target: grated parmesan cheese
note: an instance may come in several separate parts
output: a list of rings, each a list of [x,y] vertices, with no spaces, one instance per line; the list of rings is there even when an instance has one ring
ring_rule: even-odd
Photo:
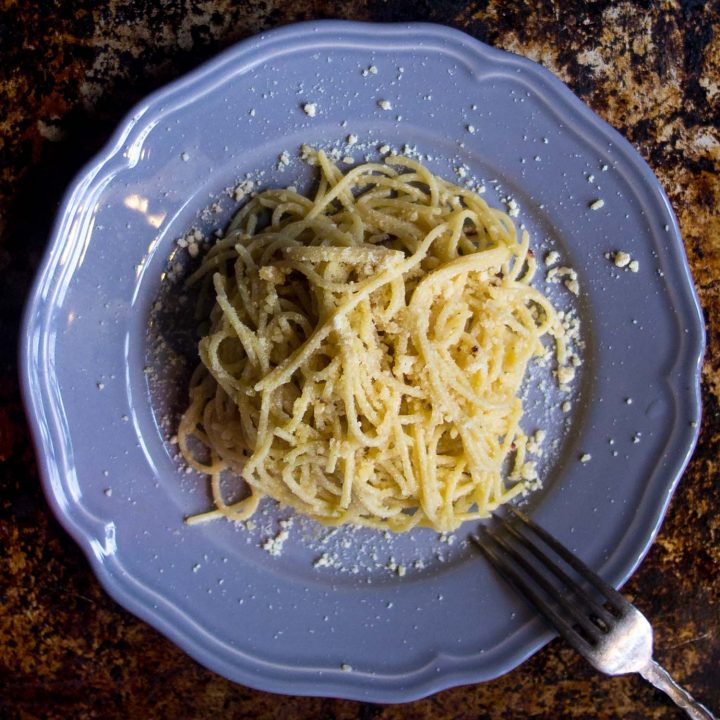
[[[254,188],[255,184],[253,180],[247,179],[240,182],[232,191],[232,196],[234,200],[238,202],[242,201],[245,197],[251,193]]]
[[[614,254],[613,258],[613,262],[616,267],[621,268],[628,266],[631,261],[631,256],[627,253],[623,251],[619,251]]]
[[[555,264],[560,261],[560,256],[558,252],[553,250],[547,253],[545,257],[544,262],[546,266],[550,266]]]
[[[262,548],[268,552],[271,556],[280,556],[283,550],[285,541],[289,538],[289,530],[292,525],[293,517],[280,521],[280,531],[273,537],[268,539],[262,544]]]

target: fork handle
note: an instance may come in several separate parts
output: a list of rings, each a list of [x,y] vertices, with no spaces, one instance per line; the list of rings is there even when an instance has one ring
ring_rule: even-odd
[[[695,700],[684,688],[679,685],[663,667],[651,659],[647,665],[638,672],[653,685],[667,694],[679,708],[684,709],[688,716],[694,720],[718,720],[705,706]]]

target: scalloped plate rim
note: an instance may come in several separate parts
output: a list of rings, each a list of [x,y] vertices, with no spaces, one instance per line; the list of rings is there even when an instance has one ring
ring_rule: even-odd
[[[161,103],[187,92],[235,64],[240,64],[246,55],[265,52],[264,61],[273,58],[272,45],[280,40],[302,40],[311,32],[310,38],[326,37],[337,30],[341,35],[354,34],[358,40],[372,32],[371,46],[378,50],[391,49],[381,43],[403,32],[420,34],[489,58],[492,62],[519,68],[563,95],[570,109],[605,138],[610,138],[622,152],[622,159],[647,180],[647,189],[666,206],[673,221],[670,251],[678,262],[686,286],[674,289],[693,321],[673,367],[683,365],[691,369],[694,377],[691,415],[700,420],[700,370],[705,344],[704,322],[671,204],[648,165],[626,139],[598,116],[548,70],[526,58],[491,47],[458,30],[430,23],[378,24],[337,20],[301,22],[252,36],[232,46],[190,72],[151,93],[129,111],[101,150],[78,172],[62,199],[43,260],[29,295],[23,319],[20,366],[22,392],[37,453],[43,490],[56,516],[84,552],[103,587],[116,601],[160,631],[201,663],[231,679],[262,690],[300,695],[327,695],[379,702],[402,702],[421,698],[443,689],[465,683],[486,681],[512,670],[554,637],[539,621],[525,625],[502,645],[514,640],[492,671],[480,672],[469,667],[448,668],[437,674],[431,667],[444,659],[451,663],[464,660],[440,651],[431,661],[400,674],[380,676],[357,674],[379,683],[370,690],[354,683],[350,675],[339,676],[328,668],[328,677],[319,678],[317,669],[293,668],[293,677],[278,678],[225,662],[214,650],[193,637],[192,619],[169,602],[164,612],[131,592],[134,584],[142,584],[125,573],[116,555],[104,555],[96,548],[107,540],[93,535],[91,514],[70,500],[56,458],[70,438],[62,438],[47,417],[43,396],[50,388],[35,377],[37,350],[32,342],[37,339],[38,317],[51,308],[41,292],[56,270],[55,258],[69,242],[65,224],[79,213],[83,194],[117,161],[125,143],[132,138],[136,130],[159,119],[166,110]],[[697,442],[699,427],[679,431],[676,423],[666,445],[686,448],[671,464],[663,495],[648,518],[652,529],[640,551],[627,559],[620,576],[612,579],[616,586],[623,583],[645,556],[659,528],[671,498]],[[173,618],[188,621],[188,629],[173,625]],[[668,381],[675,400],[679,389]],[[152,590],[142,585],[145,595]],[[50,410],[58,409],[49,401]]]

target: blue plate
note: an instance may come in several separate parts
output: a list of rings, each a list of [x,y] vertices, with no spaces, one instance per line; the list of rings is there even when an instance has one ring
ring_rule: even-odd
[[[487,680],[515,667],[550,639],[550,632],[463,542],[421,530],[395,541],[367,531],[328,534],[297,518],[280,555],[268,553],[283,512],[267,504],[252,528],[220,522],[188,528],[182,518],[208,506],[204,479],[182,471],[169,438],[183,393],[172,385],[189,367],[178,358],[171,333],[153,338],[154,312],[174,262],[185,262],[175,241],[194,225],[205,233],[226,221],[234,203],[227,193],[248,175],[259,186],[309,182],[307,170],[277,162],[283,150],[294,158],[301,143],[339,146],[343,154],[377,157],[382,143],[418,155],[437,172],[483,179],[492,204],[512,197],[540,255],[554,249],[579,274],[579,299],[557,284],[546,284],[558,304],[582,319],[583,360],[566,413],[556,390],[529,384],[527,429],[543,426],[549,433],[542,471],[544,486],[527,505],[536,518],[617,587],[630,575],[649,547],[696,440],[699,415],[699,367],[704,344],[703,325],[675,217],[656,178],[634,149],[547,71],[530,61],[486,46],[459,32],[434,25],[372,25],[331,21],[289,26],[245,41],[141,103],[124,121],[106,148],[82,171],[65,196],[25,317],[22,366],[24,392],[48,499],[58,518],[82,547],[102,584],[117,601],[161,631],[204,665],[239,683],[276,692],[355,698],[379,702],[408,701],[453,685]],[[622,249],[639,261],[638,273],[618,268],[604,256]],[[342,146],[348,134],[357,135],[357,144]]]

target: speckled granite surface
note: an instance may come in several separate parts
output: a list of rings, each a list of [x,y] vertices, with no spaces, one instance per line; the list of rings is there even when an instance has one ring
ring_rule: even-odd
[[[73,174],[100,147],[124,112],[147,92],[180,75],[229,44],[261,30],[298,20],[331,17],[381,21],[426,20],[450,24],[494,45],[533,58],[548,67],[639,148],[660,178],[678,215],[707,322],[708,348],[703,374],[704,416],[699,444],[652,550],[626,590],[656,626],[657,657],[707,705],[720,709],[720,460],[720,126],[720,5],[699,0],[639,2],[402,0],[349,0],[340,14],[339,4],[318,0],[230,2],[226,0],[91,1],[87,0],[0,0],[0,591],[0,717],[7,718],[354,718],[681,718],[667,700],[634,677],[600,677],[557,640],[509,675],[487,684],[453,689],[414,704],[385,707],[337,700],[279,697],[237,686],[201,668],[167,640],[117,606],[103,593],[79,550],[51,516],[41,492],[17,387],[15,347],[20,313],[60,195]]]

